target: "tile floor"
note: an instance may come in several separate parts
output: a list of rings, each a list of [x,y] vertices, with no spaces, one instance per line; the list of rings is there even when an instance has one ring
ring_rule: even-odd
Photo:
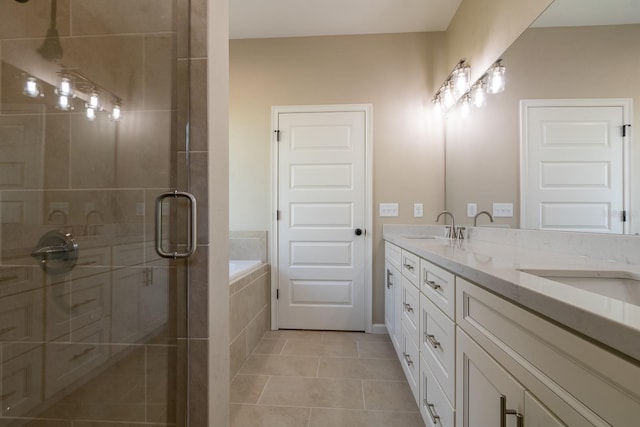
[[[246,361],[231,384],[231,427],[387,427],[391,426],[424,427],[418,409],[392,345],[387,335],[375,335],[359,333],[310,331],[268,331],[252,354]]]

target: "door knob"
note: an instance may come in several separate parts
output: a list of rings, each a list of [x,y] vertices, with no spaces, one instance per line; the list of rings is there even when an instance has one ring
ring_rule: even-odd
[[[355,231],[355,235],[358,236],[362,235],[363,231],[362,229],[358,228],[356,228]]]

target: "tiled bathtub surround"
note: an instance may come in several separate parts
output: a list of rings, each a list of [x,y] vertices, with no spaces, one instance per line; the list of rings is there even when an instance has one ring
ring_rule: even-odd
[[[270,295],[270,267],[267,263],[246,275],[234,280],[229,287],[230,309],[230,351],[231,365],[230,378],[234,377],[246,359],[252,352],[264,334],[270,327],[271,312]]]
[[[230,239],[230,260],[260,260],[264,262],[267,262],[268,252],[267,231],[230,231],[229,235]]]

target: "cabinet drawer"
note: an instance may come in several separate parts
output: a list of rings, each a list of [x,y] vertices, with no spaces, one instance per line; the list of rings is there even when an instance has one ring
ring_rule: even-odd
[[[450,318],[455,320],[455,276],[451,273],[421,258],[420,263],[420,290],[427,295],[433,303],[437,306]]]
[[[428,364],[423,358],[420,362],[420,391],[419,406],[422,417],[427,427],[453,427],[455,422],[455,413],[444,392],[439,385]]]
[[[40,288],[42,285],[44,280],[43,271],[39,266],[2,266],[0,269],[0,298],[10,295],[30,290]],[[24,262],[32,262],[31,260],[25,261]],[[3,259],[3,264],[7,261]]]
[[[420,296],[419,290],[415,287],[403,276],[402,279],[402,304],[400,307],[402,311],[402,323],[405,330],[416,345],[420,342],[419,334],[420,332]]]
[[[385,259],[395,268],[399,271],[401,270],[401,264],[402,258],[401,249],[397,246],[389,242],[385,242]]]
[[[0,395],[1,414],[4,416],[25,416],[29,414],[29,411],[42,402],[42,386],[43,388],[42,364],[43,352],[42,347],[37,347],[25,353],[18,357],[3,362],[0,369],[1,374]]]
[[[402,341],[402,350],[403,348],[402,356],[400,361],[404,372],[415,400],[417,404],[419,400],[419,366],[420,362],[419,349],[412,339],[408,336],[405,328],[403,328]]]
[[[402,264],[401,269],[402,273],[414,286],[419,287],[419,257],[409,252],[402,250]]]
[[[452,406],[455,406],[455,324],[446,316],[425,296],[421,293],[420,308],[420,349],[423,359],[428,363],[432,373],[439,383]]]
[[[37,342],[43,341],[44,331],[44,319],[43,292],[40,290],[35,290],[6,297],[0,298],[0,344],[2,344],[2,357],[7,360],[16,356],[38,345]]]

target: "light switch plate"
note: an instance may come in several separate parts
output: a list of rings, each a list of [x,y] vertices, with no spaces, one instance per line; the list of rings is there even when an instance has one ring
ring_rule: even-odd
[[[477,213],[477,204],[475,203],[467,203],[467,217],[474,217]]]
[[[380,203],[379,206],[379,216],[382,217],[395,217],[399,216],[399,212],[398,203]]]
[[[423,204],[421,203],[414,203],[414,217],[423,217],[424,215]]]
[[[513,204],[511,203],[493,203],[493,217],[513,217]]]

